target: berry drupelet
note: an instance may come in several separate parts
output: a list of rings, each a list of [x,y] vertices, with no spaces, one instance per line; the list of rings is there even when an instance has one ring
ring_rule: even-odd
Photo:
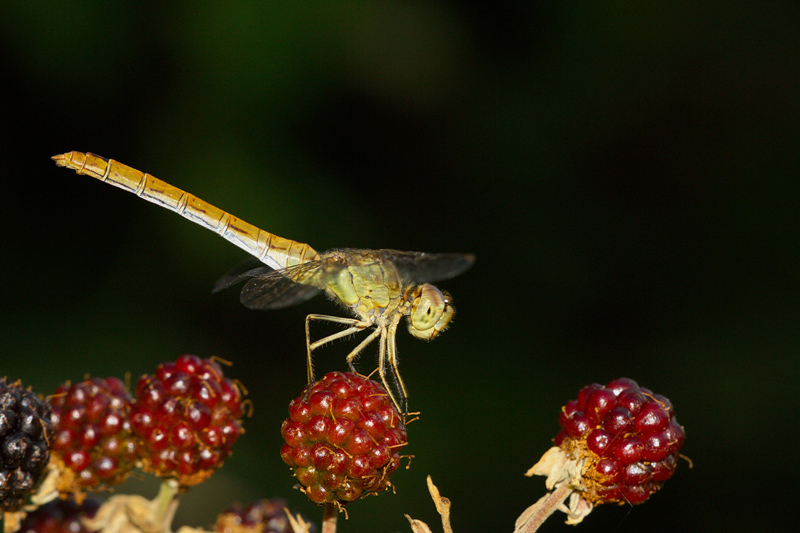
[[[16,510],[21,506],[41,476],[50,459],[49,443],[52,437],[51,411],[47,403],[31,391],[24,388],[19,381],[10,382],[0,377],[0,512]]]
[[[211,476],[230,454],[232,445],[244,431],[241,422],[243,412],[242,395],[238,386],[224,375],[220,365],[211,359],[202,359],[193,355],[182,355],[174,362],[160,364],[155,374],[142,376],[136,388],[136,399],[131,414],[131,427],[141,440],[140,452],[144,470],[161,477],[175,478],[182,487],[196,485]]]
[[[399,450],[407,444],[407,436],[403,420],[386,392],[379,383],[354,373],[331,372],[319,381],[308,386],[302,395],[289,404],[289,418],[284,421],[281,431],[286,443],[281,448],[281,458],[292,468],[302,490],[313,501],[318,503],[335,502],[341,505],[357,498],[385,490],[390,486],[389,477],[400,465]]]

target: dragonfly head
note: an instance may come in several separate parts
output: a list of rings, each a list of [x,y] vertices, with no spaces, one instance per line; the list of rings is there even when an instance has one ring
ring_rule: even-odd
[[[411,309],[408,321],[408,328],[410,333],[417,338],[428,340],[432,339],[444,330],[452,318],[454,311],[452,304],[452,299],[448,293],[444,293],[434,286],[426,283],[416,287],[412,295]]]

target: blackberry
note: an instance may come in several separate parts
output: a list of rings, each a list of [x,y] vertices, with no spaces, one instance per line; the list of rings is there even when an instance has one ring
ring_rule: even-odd
[[[50,459],[49,443],[52,433],[51,413],[48,404],[29,389],[24,389],[20,381],[9,383],[5,378],[0,378],[0,511],[12,511],[18,509],[36,484]]]
[[[84,489],[96,489],[101,486],[118,485],[124,481],[138,461],[138,453],[136,439],[131,430],[129,421],[132,399],[121,380],[114,378],[92,378],[79,383],[61,385],[50,399],[53,414],[54,436],[51,443],[54,456],[58,459],[62,470],[59,481],[59,487],[62,492],[75,492]]]
[[[90,499],[85,500],[80,505],[73,500],[65,500],[57,499],[42,506],[27,515],[23,521],[17,533],[94,533],[96,531],[85,526],[82,519],[94,517],[101,503]]]
[[[307,387],[303,394],[289,404],[289,418],[284,421],[281,431],[285,441],[280,453],[285,463],[292,467],[303,491],[313,501],[319,503],[331,502],[346,503],[359,497],[380,492],[390,487],[389,477],[400,465],[399,450],[407,444],[407,435],[403,420],[387,393],[380,384],[355,373],[332,372]]]
[[[244,431],[240,421],[243,413],[242,395],[237,385],[225,377],[221,368],[215,361],[191,355],[182,355],[174,362],[160,364],[155,374],[142,376],[136,386],[136,400],[131,412],[131,427],[141,440],[140,453],[144,470],[161,477],[174,478],[184,488],[206,480],[224,461],[230,454],[232,445]]]
[[[563,407],[559,420],[562,429],[553,441],[571,457],[583,459],[586,466],[583,482],[585,488],[582,497],[594,505],[602,503],[631,504],[642,504],[673,475],[685,434],[683,428],[678,424],[670,401],[661,395],[657,395],[628,378],[621,378],[611,382],[605,387],[598,384],[587,385],[579,393],[577,399],[569,402]]]
[[[214,531],[220,533],[289,533],[293,531],[285,512],[286,502],[281,499],[277,498],[270,500],[266,499],[258,500],[245,506],[238,504],[232,505],[219,515],[214,526]]]
[[[673,475],[685,435],[683,427],[678,424],[672,404],[668,399],[645,388],[628,378],[619,378],[605,386],[595,383],[583,387],[575,400],[567,402],[562,408],[559,418],[561,429],[554,440],[554,444],[526,474],[547,476],[546,485],[550,492],[525,511],[517,521],[517,531],[535,531],[549,515],[560,509],[568,515],[567,524],[578,524],[599,504],[641,504],[662,487],[663,483]],[[563,504],[569,497],[569,505]]]

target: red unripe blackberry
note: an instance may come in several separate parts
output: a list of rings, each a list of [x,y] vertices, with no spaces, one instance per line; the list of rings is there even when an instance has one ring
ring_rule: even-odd
[[[114,378],[92,378],[76,384],[66,384],[59,387],[50,399],[53,414],[54,434],[51,444],[53,452],[62,467],[58,488],[63,492],[75,492],[84,489],[95,489],[101,486],[118,485],[124,481],[138,461],[137,439],[132,433],[129,419],[132,399],[121,380]]]
[[[131,411],[131,428],[141,440],[140,452],[144,470],[162,477],[175,478],[182,487],[192,486],[205,480],[219,467],[230,454],[232,445],[244,431],[241,422],[243,412],[241,391],[237,385],[225,377],[219,364],[211,359],[202,359],[193,355],[182,355],[174,362],[160,364],[155,374],[142,376],[136,386],[136,400]]]
[[[82,518],[93,518],[101,503],[87,498],[79,505],[73,500],[65,500],[57,499],[42,506],[27,515],[23,521],[17,533],[92,533],[96,531],[86,527],[82,522]]]
[[[403,420],[383,387],[378,383],[355,373],[332,372],[307,387],[303,394],[289,404],[289,418],[283,422],[281,431],[286,442],[281,449],[281,458],[291,467],[303,490],[311,500],[318,503],[331,502],[345,503],[366,495],[381,492],[390,486],[389,477],[400,465],[400,449],[407,444],[407,436]]]
[[[5,378],[0,378],[0,512],[17,510],[24,502],[26,498],[41,476],[50,459],[49,443],[52,437],[51,411],[47,403],[30,390],[24,388],[19,381],[8,383]]]
[[[292,533],[292,528],[285,512],[286,504],[284,500],[278,498],[270,500],[264,499],[253,502],[248,505],[234,504],[220,514],[214,526],[214,531],[218,533]]]
[[[627,378],[621,378],[611,382],[605,387],[594,383],[581,389],[576,400],[568,402],[562,409],[559,421],[561,429],[554,442],[572,459],[583,460],[585,469],[581,483],[585,488],[581,496],[594,506],[601,503],[636,504],[644,502],[673,474],[685,434],[675,417],[671,402],[662,396],[653,394],[649,389],[639,387],[636,382]]]

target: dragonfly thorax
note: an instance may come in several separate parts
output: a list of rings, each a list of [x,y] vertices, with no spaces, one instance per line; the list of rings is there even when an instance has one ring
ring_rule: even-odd
[[[408,330],[415,337],[427,340],[433,339],[446,328],[452,318],[454,311],[450,295],[441,291],[433,285],[427,283],[414,287],[407,300],[411,303],[408,321]]]
[[[318,282],[332,296],[364,320],[373,320],[379,317],[393,314],[402,303],[403,285],[400,274],[392,264],[382,261],[378,251],[339,249],[325,253]]]

